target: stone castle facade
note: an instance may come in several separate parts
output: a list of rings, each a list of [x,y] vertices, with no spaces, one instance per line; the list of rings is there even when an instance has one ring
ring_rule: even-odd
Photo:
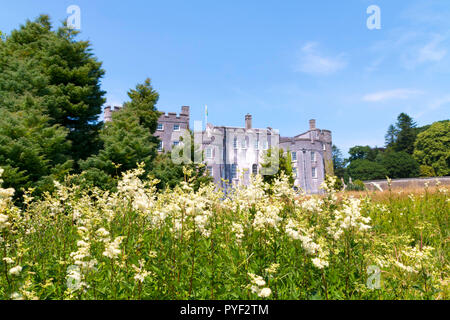
[[[208,123],[205,130],[194,128],[194,143],[201,145],[204,155],[204,161],[215,182],[221,185],[228,183],[236,184],[241,183],[247,184],[251,174],[270,174],[267,170],[262,168],[261,163],[267,150],[274,147],[279,147],[285,151],[289,150],[291,154],[295,180],[294,184],[308,193],[318,193],[327,173],[331,174],[333,169],[332,160],[332,136],[331,131],[316,128],[316,120],[309,120],[309,130],[294,137],[281,137],[279,131],[271,128],[252,128],[252,115],[245,115],[245,126],[239,127],[216,126]],[[158,127],[155,135],[160,138],[159,152],[170,152],[174,147],[184,143],[181,138],[190,127],[190,111],[188,106],[183,106],[180,114],[174,113],[163,113],[158,120]],[[104,115],[105,122],[111,121],[113,112],[121,107],[106,107]]]

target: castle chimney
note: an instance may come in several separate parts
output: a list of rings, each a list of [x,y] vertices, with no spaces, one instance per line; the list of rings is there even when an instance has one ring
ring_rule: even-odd
[[[310,128],[310,130],[315,130],[316,128],[316,121],[315,119],[311,119],[309,122]]]
[[[249,114],[248,113],[245,117],[245,126],[246,130],[252,129],[252,116]]]
[[[182,106],[182,110],[181,114],[185,115],[189,115],[190,111],[190,107],[188,106]]]

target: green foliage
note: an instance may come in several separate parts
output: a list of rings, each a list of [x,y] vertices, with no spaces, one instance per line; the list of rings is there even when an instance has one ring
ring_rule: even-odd
[[[355,180],[347,185],[347,191],[365,191],[366,189],[366,187],[363,181],[359,180]]]
[[[385,167],[380,164],[376,162],[365,159],[358,159],[351,162],[347,168],[348,174],[352,179],[367,180],[382,179],[387,176],[387,171]]]
[[[405,152],[395,152],[391,151],[383,154],[380,158],[379,163],[385,167],[387,171],[387,175],[391,178],[405,178],[416,177],[420,174],[419,165],[415,159],[409,154]]]
[[[152,163],[157,154],[157,148],[158,140],[153,134],[156,130],[158,118],[160,114],[156,109],[156,104],[158,99],[158,95],[151,85],[150,79],[147,79],[144,84],[138,84],[135,90],[130,90],[128,95],[132,101],[125,103],[122,109],[113,113],[112,117],[113,121],[105,124],[104,128],[100,131],[100,138],[103,146],[99,153],[84,161],[80,161],[80,166],[84,171],[83,176],[97,186],[104,188],[109,188],[112,182],[124,172],[136,168],[138,163],[145,163],[145,169],[148,174],[151,169]]]
[[[437,176],[442,176],[450,175],[450,121],[445,121],[432,124],[429,128],[418,135],[415,145],[414,156],[421,166],[431,167]],[[430,173],[429,169],[426,173]]]
[[[290,151],[288,149],[285,154],[284,149],[278,148],[270,148],[263,154],[263,159],[261,163],[262,168],[278,168],[278,170],[275,174],[263,175],[263,181],[272,185],[276,179],[277,179],[284,173],[288,178],[289,183],[292,187],[294,184],[294,178],[292,164],[292,156]],[[278,152],[278,159],[271,154],[277,152]]]
[[[416,124],[410,116],[402,112],[398,117],[395,126],[391,125],[385,137],[386,141],[386,147],[393,150],[397,152],[403,151],[407,153],[412,154],[414,150],[414,145],[415,141],[418,131]]]
[[[36,107],[34,98],[26,97],[22,110],[14,111],[0,109],[0,167],[5,169],[4,177],[4,186],[13,187],[17,190],[16,197],[20,195],[22,189],[35,188],[37,194],[51,190],[53,186],[53,180],[58,180],[64,177],[72,167],[72,161],[67,157],[67,153],[70,148],[70,142],[66,140],[67,130],[57,125],[50,125],[48,116],[42,115]]]
[[[193,186],[194,190],[198,190],[202,185],[206,185],[214,181],[213,180],[204,164],[195,162],[203,162],[204,156],[201,146],[194,143],[194,136],[192,132],[186,132],[180,139],[181,144],[173,148],[172,152],[158,155],[155,160],[150,175],[159,180],[160,181],[156,185],[159,190],[163,190],[167,188],[173,188],[178,185],[183,181],[189,179]],[[190,148],[190,156],[185,163],[175,163],[172,158],[172,155],[176,155],[183,156],[183,152],[188,148]],[[186,178],[186,170],[190,172],[190,176]]]
[[[195,192],[191,182],[159,193],[154,186],[154,181],[140,180],[143,170],[134,170],[126,173],[120,181],[118,190],[113,192],[81,187],[67,180],[44,199],[27,199],[22,210],[14,206],[8,197],[12,191],[0,188],[0,299],[85,300],[198,300],[259,299],[292,300],[296,299],[365,300],[437,299],[448,300],[449,254],[446,241],[449,235],[447,190],[442,187],[433,192],[427,191],[419,195],[390,193],[381,198],[367,194],[360,198],[337,196],[333,191],[323,196],[296,196],[285,180],[276,182],[276,192],[268,194],[261,178],[257,176],[252,184],[227,195],[213,185],[204,186]],[[371,266],[376,266],[380,273],[374,275],[367,270]],[[371,277],[379,275],[380,283],[370,281]],[[262,287],[269,293],[262,296]]]
[[[333,169],[335,175],[339,178],[343,178],[345,175],[346,170],[345,166],[346,162],[343,157],[342,153],[340,150],[337,146],[333,145],[332,148]]]
[[[424,165],[420,165],[420,176],[423,177],[435,177],[436,175],[436,174],[433,167]]]
[[[101,107],[105,101],[103,97],[105,93],[100,88],[100,80],[104,74],[100,63],[92,54],[90,43],[86,41],[79,41],[75,39],[78,32],[64,26],[53,32],[49,17],[42,15],[33,22],[28,21],[17,30],[12,31],[5,41],[0,42],[0,106],[14,112],[22,110],[24,100],[31,96],[35,103],[35,108],[48,117],[49,126],[58,125],[68,129],[67,138],[71,143],[70,156],[75,162],[88,156],[98,151],[98,134],[101,124],[96,122],[101,111]]]

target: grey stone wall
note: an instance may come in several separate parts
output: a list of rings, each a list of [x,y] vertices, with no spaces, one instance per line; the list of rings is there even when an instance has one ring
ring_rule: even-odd
[[[391,180],[391,188],[396,190],[401,189],[420,188],[424,188],[426,183],[430,187],[436,186],[436,182],[443,186],[447,186],[450,185],[450,177],[434,177],[430,178],[415,178],[399,179],[395,179]],[[379,190],[374,184],[379,185],[383,191],[388,190],[388,184],[386,179],[384,180],[380,180],[364,181],[365,186],[366,184],[367,189],[371,191],[375,191]]]
[[[155,135],[161,140],[163,149],[164,150],[160,152],[169,152],[172,150],[174,143],[180,142],[180,138],[185,134],[186,130],[189,130],[190,113],[189,106],[183,106],[180,114],[178,115],[175,113],[170,112],[166,114],[165,112],[159,117],[158,122],[159,125],[162,125],[162,130],[157,128]],[[175,129],[175,126],[178,126],[178,130]]]

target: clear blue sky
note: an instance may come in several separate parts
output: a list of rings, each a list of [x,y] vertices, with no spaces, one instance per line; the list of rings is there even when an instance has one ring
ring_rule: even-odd
[[[278,128],[282,136],[292,136],[307,130],[309,119],[316,118],[318,127],[332,130],[334,143],[345,152],[353,145],[383,145],[385,132],[400,112],[408,112],[420,126],[450,117],[450,2],[446,0],[348,0],[230,1],[163,1],[45,0],[35,1],[15,0],[2,2],[0,6],[0,30],[7,33],[42,13],[49,14],[55,26],[68,17],[66,10],[69,5],[76,4],[81,8],[81,39],[91,40],[95,54],[103,64],[106,74],[102,82],[103,89],[107,91],[108,104],[120,104],[127,99],[126,92],[147,77],[151,78],[154,86],[160,94],[159,110],[178,112],[182,104],[191,106],[193,120],[202,120],[204,116],[204,104],[208,105],[210,122],[214,124],[243,126],[245,113],[252,113],[254,126]],[[366,25],[368,5],[377,4],[381,9],[381,30],[369,30]]]

